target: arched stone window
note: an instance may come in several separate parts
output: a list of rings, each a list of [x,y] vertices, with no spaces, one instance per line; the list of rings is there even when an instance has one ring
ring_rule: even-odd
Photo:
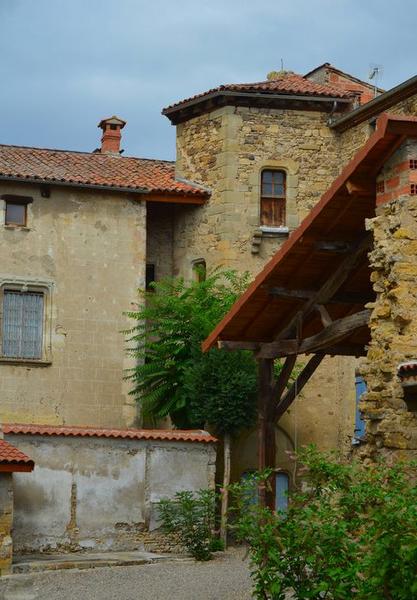
[[[264,169],[261,174],[261,187],[260,210],[260,217],[261,225],[273,227],[285,227],[286,223],[286,173],[284,170],[272,169]]]

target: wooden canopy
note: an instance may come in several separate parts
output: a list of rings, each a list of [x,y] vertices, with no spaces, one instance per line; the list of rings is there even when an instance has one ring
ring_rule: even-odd
[[[376,192],[376,175],[389,157],[407,137],[417,137],[417,118],[384,114],[377,120],[375,132],[342,172],[312,211],[260,273],[252,284],[205,341],[202,349],[206,351],[215,345],[230,349],[249,349],[254,351],[257,358],[272,358],[310,353],[361,356],[369,339],[368,321],[370,312],[365,305],[374,299],[367,256],[372,243],[370,234],[365,229],[365,219],[375,216]]]

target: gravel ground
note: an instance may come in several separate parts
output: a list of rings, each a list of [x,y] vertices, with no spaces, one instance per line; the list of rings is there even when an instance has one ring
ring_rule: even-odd
[[[28,575],[15,575],[0,582],[0,600],[160,600],[251,600],[251,585],[248,567],[248,562],[244,560],[245,552],[241,549],[232,549],[225,553],[219,554],[215,560],[204,563],[190,562],[164,562],[139,566],[119,567],[107,567],[85,570],[52,571]]]

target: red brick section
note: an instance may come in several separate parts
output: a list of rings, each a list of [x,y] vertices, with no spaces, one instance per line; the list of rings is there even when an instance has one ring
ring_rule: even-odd
[[[414,169],[417,163],[417,159],[411,159],[407,158],[397,164],[387,173],[382,174],[376,183],[376,193],[377,191],[376,202],[377,206],[381,205],[396,199],[404,195],[417,195],[417,170]]]
[[[119,156],[109,154],[76,152],[4,145],[0,145],[0,179],[17,179],[21,181],[39,181],[39,183],[98,186],[116,190],[121,189],[154,193],[164,193],[203,198],[208,197],[209,193],[202,190],[199,186],[175,180],[175,166],[174,162]]]
[[[222,85],[191,97],[171,105],[162,110],[163,113],[169,109],[176,107],[195,99],[203,98],[208,95],[217,92],[227,91],[283,94],[287,94],[305,96],[314,96],[338,98],[349,98],[354,97],[352,93],[334,86],[325,84],[320,84],[309,80],[298,74],[286,72],[274,79],[253,83],[231,84]]]
[[[116,438],[146,440],[156,440],[198,442],[208,443],[217,441],[217,439],[206,432],[201,430],[173,430],[121,429],[99,428],[60,426],[38,425],[11,424],[3,424],[3,434],[25,434],[32,435],[97,437]]]
[[[0,439],[0,472],[27,471],[32,471],[34,467],[34,462],[25,454],[9,443],[2,439]]]

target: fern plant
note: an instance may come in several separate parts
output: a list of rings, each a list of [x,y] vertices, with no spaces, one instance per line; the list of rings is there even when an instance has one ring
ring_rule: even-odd
[[[234,271],[216,269],[203,281],[187,282],[181,278],[165,280],[152,284],[152,291],[139,291],[140,296],[138,309],[126,314],[135,321],[134,327],[126,332],[128,341],[128,352],[136,359],[136,366],[127,373],[127,377],[132,383],[131,393],[141,405],[143,415],[156,419],[161,419],[169,415],[176,426],[184,428],[200,426],[205,422],[191,413],[184,385],[188,373],[202,358],[200,344],[230,308],[236,299],[247,286],[249,279],[248,273],[241,275]]]

